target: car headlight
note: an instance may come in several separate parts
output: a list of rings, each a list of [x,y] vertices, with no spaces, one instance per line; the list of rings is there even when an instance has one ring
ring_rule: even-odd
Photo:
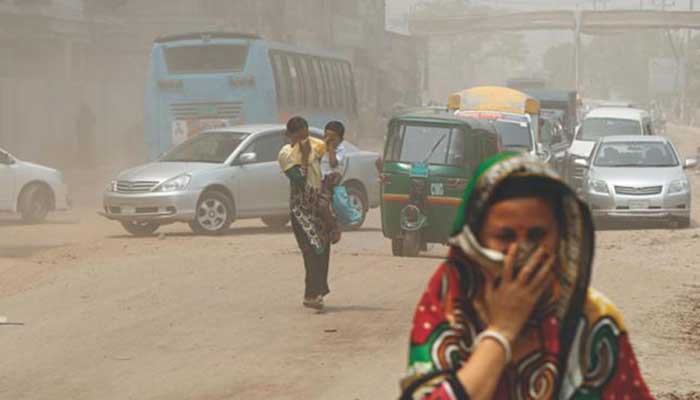
[[[588,184],[589,188],[593,191],[599,193],[609,194],[609,190],[608,186],[606,182],[602,180],[593,179],[589,179]]]
[[[118,190],[117,186],[118,186],[117,182],[116,180],[112,180],[107,186],[105,190],[108,192],[117,192]]]
[[[191,176],[187,174],[184,174],[171,179],[164,182],[157,187],[156,187],[155,191],[162,192],[172,192],[184,190],[190,182]]]
[[[677,180],[672,182],[669,186],[668,193],[670,194],[675,193],[679,193],[688,192],[689,190],[689,184],[687,180]]]

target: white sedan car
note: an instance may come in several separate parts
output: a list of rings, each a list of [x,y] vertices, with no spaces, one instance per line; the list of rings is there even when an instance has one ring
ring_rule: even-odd
[[[285,143],[285,125],[247,125],[209,130],[182,143],[154,162],[125,171],[112,181],[104,194],[104,209],[101,214],[111,220],[119,221],[128,232],[135,235],[150,235],[162,225],[177,222],[187,222],[195,233],[215,235],[224,233],[235,219],[261,218],[269,227],[281,227],[289,221],[289,181],[279,168],[277,155]],[[380,154],[360,150],[345,141],[347,160],[343,183],[347,188],[351,203],[364,215],[370,209],[379,206],[379,184],[376,163]],[[310,128],[311,135],[319,137],[323,134],[319,129]]]
[[[70,201],[67,186],[64,182],[63,175],[57,170],[17,159],[8,152],[0,148],[0,212],[20,213],[26,223],[38,223],[43,221],[51,211],[58,211],[70,209]]]

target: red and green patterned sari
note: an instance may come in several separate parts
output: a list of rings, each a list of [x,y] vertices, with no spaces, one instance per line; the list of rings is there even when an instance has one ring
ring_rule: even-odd
[[[554,186],[561,195],[564,229],[559,247],[559,268],[553,298],[535,311],[514,347],[513,360],[502,375],[494,399],[559,399],[564,400],[653,399],[642,377],[620,314],[609,300],[588,286],[593,256],[594,232],[588,208],[548,167],[529,158],[511,153],[506,153],[484,163],[470,182],[454,230],[454,237],[458,237],[465,226],[474,226],[486,210],[495,188],[509,177],[533,177],[533,185],[547,180],[550,191]],[[403,399],[467,399],[469,390],[463,387],[456,377],[457,370],[470,355],[474,338],[487,327],[477,310],[482,298],[483,275],[481,259],[462,242],[451,247],[448,258],[436,271],[419,303],[414,317],[410,343],[408,377],[402,381]]]

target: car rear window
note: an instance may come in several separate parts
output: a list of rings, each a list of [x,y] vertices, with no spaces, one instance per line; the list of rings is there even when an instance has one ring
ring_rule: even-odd
[[[609,136],[626,135],[642,135],[642,126],[639,121],[627,119],[611,118],[588,118],[585,119],[579,132],[578,139],[586,141],[595,141],[600,138]]]

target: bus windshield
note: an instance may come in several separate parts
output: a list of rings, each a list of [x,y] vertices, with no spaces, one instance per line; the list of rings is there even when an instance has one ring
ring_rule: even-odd
[[[596,141],[598,138],[617,135],[641,135],[642,131],[641,124],[635,120],[611,118],[587,118],[584,121],[578,135],[578,139],[584,141]]]
[[[170,74],[195,74],[239,72],[244,69],[248,55],[249,48],[247,45],[227,44],[213,44],[211,45],[187,46],[168,47],[164,49],[167,68]]]
[[[191,162],[214,163],[222,163],[228,159],[231,154],[235,151],[245,138],[247,134],[226,132],[216,132],[212,133],[206,133],[192,138],[179,145],[165,155],[160,161],[163,162]]]
[[[461,166],[464,162],[464,152],[465,148],[463,130],[447,127],[409,125],[403,125],[389,138],[387,161],[410,163],[422,163]]]

